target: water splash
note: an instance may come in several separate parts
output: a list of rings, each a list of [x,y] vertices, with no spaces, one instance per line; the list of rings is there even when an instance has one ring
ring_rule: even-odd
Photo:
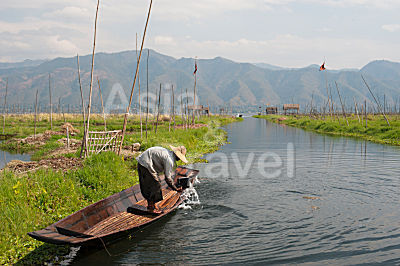
[[[188,209],[192,209],[191,205],[198,205],[202,202],[200,202],[198,194],[194,187],[192,183],[191,182],[189,188],[185,189],[181,195],[181,200],[182,198],[183,202],[178,208],[186,210]],[[200,183],[197,178],[196,178],[194,182],[192,182],[196,184]]]
[[[70,247],[70,253],[66,255],[59,258],[60,257],[56,257],[54,263],[47,263],[47,265],[70,265],[73,261],[77,255],[81,247]],[[62,261],[59,260],[62,259]]]

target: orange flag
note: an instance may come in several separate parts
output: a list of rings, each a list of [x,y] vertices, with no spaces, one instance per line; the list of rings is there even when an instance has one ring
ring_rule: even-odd
[[[319,71],[321,71],[325,70],[325,61],[320,67]]]

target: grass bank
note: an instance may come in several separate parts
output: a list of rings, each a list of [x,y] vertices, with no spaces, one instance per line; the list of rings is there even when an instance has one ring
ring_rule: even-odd
[[[339,118],[324,117],[326,119],[303,116],[291,116],[269,115],[262,116],[255,116],[256,118],[260,118],[275,122],[316,132],[325,134],[341,136],[354,137],[383,144],[400,145],[400,115],[387,116],[390,122],[390,126],[388,126],[383,116],[379,115],[368,115],[367,120],[367,127],[366,124],[365,118],[359,120],[356,115],[350,115],[348,118],[349,126],[343,117]]]
[[[70,123],[77,132],[69,137],[73,139],[82,140],[84,129],[81,115],[73,114],[53,114],[52,131],[48,114],[38,114],[36,129],[36,141],[33,141],[34,131],[34,119],[33,115],[8,115],[6,119],[5,134],[14,135],[15,137],[0,143],[0,150],[5,150],[12,153],[28,153],[32,154],[32,160],[38,160],[47,158],[51,151],[61,147],[59,140],[66,137],[65,129],[63,133],[62,126],[66,123]],[[149,116],[147,140],[145,137],[145,118],[143,117],[143,122],[142,129],[143,133],[141,138],[139,116],[133,115],[128,118],[128,121],[124,145],[128,146],[134,143],[139,143],[144,147],[151,147],[151,146],[177,142],[182,142],[187,143],[188,147],[198,149],[198,146],[205,148],[205,153],[212,151],[208,147],[207,141],[201,140],[202,135],[221,137],[217,130],[220,126],[237,120],[236,118],[221,116],[202,117],[196,120],[196,124],[207,124],[209,128],[202,128],[194,130],[190,130],[191,134],[187,134],[188,130],[174,129],[174,123],[169,121],[169,116],[160,116],[157,128],[157,135],[155,132],[155,117]],[[122,129],[124,118],[122,115],[111,115],[107,117],[106,126],[107,130],[118,130]],[[95,114],[91,116],[90,131],[103,131],[105,127],[103,117]],[[182,120],[180,116],[176,116],[175,123],[177,128],[182,127]],[[69,154],[69,157],[77,157],[80,153],[78,152],[73,154]],[[220,138],[219,143],[225,141]],[[25,141],[25,139],[30,139],[30,141]],[[214,142],[213,138],[209,139]]]
[[[56,258],[65,255],[70,251],[67,247],[44,244],[27,236],[27,232],[41,229],[92,203],[118,192],[137,183],[136,161],[118,156],[109,152],[93,156],[85,160],[82,168],[67,171],[41,170],[21,176],[4,170],[0,175],[0,221],[0,232],[0,264],[42,264],[46,262],[54,262]],[[131,120],[128,126],[132,129],[125,139],[124,146],[137,142],[141,143],[141,150],[157,145],[167,147],[168,144],[179,145],[185,145],[188,150],[188,158],[190,162],[196,161],[203,154],[215,151],[221,145],[226,142],[226,132],[218,127],[239,120],[231,117],[217,117],[205,117],[198,121],[209,126],[186,130],[169,128],[169,122],[164,121],[159,126],[157,135],[151,130],[147,139],[140,137],[139,125],[137,120]],[[120,125],[117,121],[110,121],[111,126],[107,129],[112,129],[113,122],[121,128],[122,120]],[[49,139],[45,145],[51,146],[54,139]],[[20,129],[28,135],[31,131],[24,129]],[[97,126],[104,129],[103,124]],[[80,132],[76,137],[82,137]],[[43,151],[41,147],[38,151]]]

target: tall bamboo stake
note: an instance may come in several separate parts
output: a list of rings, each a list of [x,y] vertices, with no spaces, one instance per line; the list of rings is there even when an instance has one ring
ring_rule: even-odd
[[[51,130],[53,129],[52,126],[52,100],[51,89],[51,85],[50,72],[49,75],[49,99],[50,103],[49,101],[50,107],[50,120]]]
[[[4,101],[3,112],[3,134],[5,134],[5,125],[6,117],[5,119],[7,111],[6,108],[7,101],[8,85],[8,77],[6,80],[6,88]]]
[[[330,115],[332,118],[332,110],[333,105],[330,99],[331,99],[328,89],[328,85],[327,78],[326,70],[324,70],[324,74],[326,86],[328,100],[329,110]]]
[[[348,127],[349,125],[349,123],[346,116],[346,113],[342,100],[338,87],[336,80],[335,83],[336,87],[339,97],[342,108],[343,115],[346,121],[347,125]]]
[[[156,95],[154,103],[153,116],[153,126],[155,127],[156,120],[157,114],[157,107],[158,99],[157,101],[158,97],[158,91],[156,87],[156,91],[155,95]]]
[[[142,120],[141,111],[141,97],[140,80],[140,71],[137,80],[138,78],[138,87],[139,101],[138,100],[139,107],[139,112],[140,126],[141,138],[142,140],[143,134]],[[137,41],[138,37],[137,36],[137,32],[136,34],[136,55],[138,61],[139,59],[138,60],[137,48]],[[138,68],[140,65],[141,64],[138,64]]]
[[[106,122],[106,118],[104,108],[102,94],[100,83],[98,78],[97,77],[99,91],[101,102],[102,111],[103,115],[104,125],[104,130],[107,131]]]
[[[83,94],[83,89],[82,89],[80,73],[79,55],[77,53],[77,64],[78,78],[80,90],[81,100],[81,104],[83,120],[84,133],[83,140],[86,140],[86,121],[85,106]],[[82,157],[84,150],[86,155],[87,154],[87,150],[86,143],[85,141],[82,141],[81,148],[80,157]],[[60,105],[60,97],[59,99],[59,107]],[[60,109],[59,113],[61,111]]]
[[[172,84],[172,110],[173,124],[174,122],[173,128],[175,132],[175,113],[174,104],[175,106],[174,99],[175,101],[174,94],[174,87]]]
[[[85,140],[84,138],[86,150],[85,148],[86,157],[88,155],[87,152],[87,146],[90,124],[90,120],[91,106],[92,98],[93,78],[94,66],[95,50],[96,42],[97,26],[97,22],[99,6],[99,1],[101,0],[98,0],[97,3],[96,13],[95,18],[94,35],[93,44],[92,59],[91,72],[91,76],[89,92],[88,112],[87,117],[87,122],[86,126],[87,126],[86,130],[86,134],[84,134]]]
[[[34,123],[34,139],[36,139],[36,133],[37,117],[37,108],[38,94],[38,90],[37,88],[36,95],[35,104],[35,108]]]
[[[182,86],[181,89],[181,98],[180,103],[181,109],[182,123],[182,127],[184,127],[185,120],[184,117],[183,103]]]
[[[151,0],[149,8],[146,22],[143,36],[141,46],[139,57],[137,61],[136,71],[134,79],[130,96],[130,100],[125,113],[123,128],[122,133],[122,137],[118,153],[119,155],[122,148],[125,133],[126,129],[128,115],[130,110],[130,106],[131,106],[134,89],[138,73],[139,69],[139,65],[142,53],[144,42],[147,30],[147,28],[151,12],[152,4],[153,0]]]
[[[365,100],[364,104],[365,118],[365,127],[366,129],[368,125],[367,112],[367,101]]]
[[[158,103],[157,114],[156,123],[155,130],[155,134],[157,134],[157,130],[159,117],[160,109],[161,93],[161,84],[160,82],[159,96]]]
[[[172,111],[172,107],[170,104],[169,109],[169,120],[168,118],[169,122],[169,131],[170,133],[171,125]],[[172,94],[170,100],[172,103]]]
[[[355,111],[357,115],[359,122],[360,123],[361,123],[359,113],[357,104],[355,100],[355,97],[353,97],[353,99],[355,106]]]
[[[384,93],[384,106],[383,111],[386,115],[386,96]]]
[[[188,111],[189,107],[188,93],[188,89],[186,87],[186,102],[187,100],[186,105],[186,109],[185,107],[186,111],[186,118],[187,116],[186,120],[187,124],[186,129],[188,129],[189,125],[189,109]]]
[[[61,97],[58,98],[58,102],[57,113],[60,114],[61,113],[60,104],[60,99]]]
[[[146,106],[146,135],[146,139],[147,141],[148,133],[148,123],[149,107],[149,51],[148,49],[147,64],[147,85],[147,89]]]
[[[195,77],[194,88],[194,94],[193,109],[192,108],[193,115],[192,120],[192,124],[195,125],[195,113],[196,97],[196,92],[197,76],[197,69],[195,69],[195,74],[194,72]],[[195,59],[195,66],[197,66],[197,59]]]
[[[366,86],[373,97],[376,103],[377,103],[378,109],[382,112],[385,119],[388,125],[389,127],[390,125],[390,124],[387,118],[385,113],[383,112],[381,107],[374,95],[371,90],[369,86],[365,80],[362,74],[361,76]]]

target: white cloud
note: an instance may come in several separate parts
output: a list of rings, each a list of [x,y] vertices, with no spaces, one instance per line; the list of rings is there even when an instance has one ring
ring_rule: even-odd
[[[177,44],[173,38],[169,36],[156,36],[154,39],[154,43],[157,45],[165,46],[169,46],[173,45],[175,46]]]
[[[387,31],[392,32],[399,31],[400,29],[400,24],[386,24],[388,25],[383,25],[382,28],[383,29]]]
[[[89,12],[87,8],[83,8],[74,6],[69,6],[50,12],[44,14],[43,17],[50,18],[54,18],[58,19],[63,18],[70,18],[79,19],[86,18],[89,16],[93,15],[93,11]]]
[[[218,56],[222,56],[234,60],[244,62],[264,62],[287,67],[302,67],[314,63],[318,64],[325,58],[330,67],[334,69],[339,68],[345,68],[360,67],[372,60],[384,58],[393,58],[393,54],[397,53],[397,45],[383,42],[364,39],[320,38],[304,38],[294,35],[287,34],[278,36],[272,39],[258,41],[246,39],[239,39],[234,41],[218,40],[199,41],[193,39],[175,38],[176,45],[156,43],[154,39],[149,40],[148,44],[155,49],[161,52],[177,57],[190,57],[199,56],[199,58],[210,58]]]
[[[305,3],[321,10],[332,9],[332,7],[343,8],[365,7],[372,8],[400,8],[399,0],[249,0],[163,0],[154,2],[146,47],[148,43],[155,50],[178,57],[184,56],[189,57],[195,56],[206,57],[222,56],[241,61],[261,61],[288,66],[300,66],[320,60],[325,57],[338,59],[335,67],[358,67],[373,57],[381,58],[385,57],[392,58],[398,53],[393,43],[369,39],[357,39],[357,34],[348,38],[338,36],[327,39],[308,35],[307,38],[288,33],[293,33],[288,25],[294,22],[301,23],[301,16],[312,16],[313,14],[297,10],[297,6]],[[1,60],[22,60],[26,58],[50,58],[56,56],[66,56],[91,52],[96,0],[38,0],[34,1],[20,0],[1,0],[0,9],[14,8],[33,9],[21,20],[6,20],[0,17],[0,42]],[[98,29],[97,50],[107,52],[134,49],[136,32],[142,33],[149,0],[101,0]],[[257,13],[257,19],[262,15],[274,14],[274,10],[285,11],[293,10],[293,21],[277,21],[275,25],[267,24],[275,30],[269,34],[260,33],[258,37],[251,33],[252,22],[262,26],[263,21],[255,21],[248,17],[241,17],[243,26],[221,29],[220,25],[226,25],[226,19],[236,19],[231,13]],[[331,30],[323,24],[312,29],[312,33],[332,36],[338,33],[340,29]],[[400,29],[398,24],[382,25],[383,30],[394,32]],[[217,36],[213,29],[214,24],[219,31]],[[279,23],[286,25],[281,32]],[[279,32],[280,36],[272,37],[275,32]],[[206,40],[216,35],[218,39]],[[364,31],[358,36],[367,36]],[[338,9],[338,16],[342,14]]]

